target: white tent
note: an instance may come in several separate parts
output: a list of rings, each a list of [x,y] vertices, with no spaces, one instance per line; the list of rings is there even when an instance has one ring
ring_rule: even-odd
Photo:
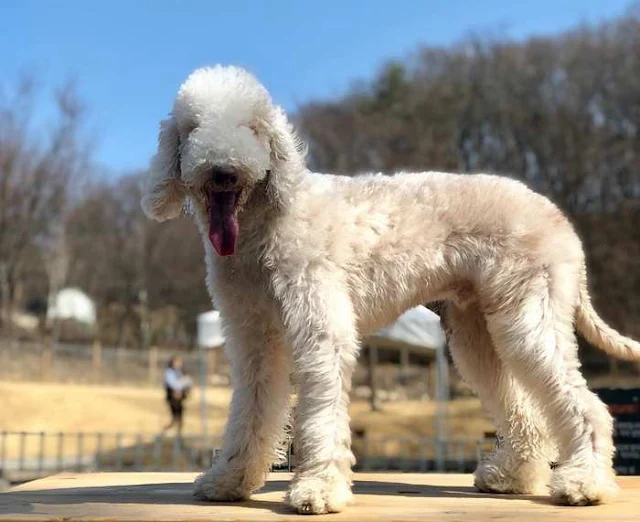
[[[59,320],[71,319],[91,325],[95,324],[96,320],[96,306],[89,296],[77,288],[64,288],[54,295],[49,304],[47,312],[47,317],[49,320],[54,319],[61,319]]]
[[[417,306],[406,311],[392,324],[379,330],[366,338],[365,344],[381,348],[398,349],[406,349],[411,352],[418,353],[436,358],[436,352],[446,346],[446,339],[441,325],[439,316],[424,306]]]

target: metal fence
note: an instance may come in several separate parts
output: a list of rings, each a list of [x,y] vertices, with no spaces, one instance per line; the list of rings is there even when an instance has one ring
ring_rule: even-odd
[[[358,460],[357,469],[363,471],[404,471],[425,472],[429,471],[450,472],[471,472],[483,458],[495,448],[496,438],[451,438],[441,439],[430,437],[367,436],[360,438],[355,438],[353,442],[353,448]]]
[[[133,433],[91,433],[85,432],[71,433],[23,432],[3,431],[0,435],[0,476],[11,482],[66,471],[82,472],[87,471],[182,471],[201,469],[211,464],[216,441],[200,436],[165,437],[157,434]]]
[[[2,431],[0,435],[0,477],[11,482],[21,481],[64,471],[196,471],[209,467],[217,455],[222,442],[220,438],[191,435],[180,437],[166,437],[156,434],[132,433],[70,433],[24,432]],[[366,436],[354,438],[353,447],[358,461],[357,469],[364,471],[398,470],[403,471],[445,471],[468,472],[473,470],[477,464],[494,445],[494,439],[451,439],[384,437]],[[295,465],[295,448],[290,444],[286,461],[274,466],[274,471],[294,469]]]

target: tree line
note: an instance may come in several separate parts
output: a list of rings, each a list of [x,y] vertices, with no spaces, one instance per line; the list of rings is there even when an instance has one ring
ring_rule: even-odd
[[[390,61],[372,79],[362,82],[338,99],[306,103],[293,117],[308,146],[311,169],[350,175],[371,171],[382,172],[436,170],[497,173],[518,178],[556,202],[575,223],[587,250],[591,286],[598,308],[613,327],[640,338],[640,183],[640,7],[639,3],[622,17],[593,26],[583,26],[560,35],[515,41],[504,38],[469,38],[451,47],[421,47],[406,59]],[[107,318],[101,328],[116,341],[137,344],[167,341],[189,344],[193,335],[195,314],[211,306],[204,284],[203,250],[194,226],[186,218],[160,225],[148,221],[139,210],[141,174],[133,174],[108,182],[90,179],[87,146],[82,134],[83,110],[71,88],[57,92],[58,119],[46,136],[34,131],[29,115],[33,88],[26,83],[13,97],[0,97],[0,295],[3,325],[15,308],[42,309],[50,292],[66,284],[81,287],[96,300]]]

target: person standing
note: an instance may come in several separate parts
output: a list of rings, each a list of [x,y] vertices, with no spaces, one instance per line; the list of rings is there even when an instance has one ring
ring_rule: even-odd
[[[182,358],[178,355],[173,355],[170,360],[164,374],[164,383],[166,394],[166,401],[169,407],[171,414],[171,422],[163,429],[163,433],[167,431],[175,425],[178,437],[182,435],[184,402],[188,396],[192,386],[192,381],[190,377],[186,375]]]

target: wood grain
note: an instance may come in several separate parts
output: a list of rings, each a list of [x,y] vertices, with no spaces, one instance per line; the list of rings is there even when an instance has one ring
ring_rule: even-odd
[[[88,521],[253,521],[311,520],[309,516],[298,516],[281,502],[291,475],[284,473],[272,474],[264,489],[247,502],[231,504],[213,504],[193,500],[191,492],[195,475],[191,473],[98,473],[94,474],[61,474],[18,486],[0,495],[0,522],[21,520],[42,521],[59,520]],[[617,501],[608,505],[589,507],[559,507],[551,505],[547,497],[531,497],[481,494],[473,489],[471,476],[458,474],[364,474],[356,474],[356,503],[341,514],[320,516],[319,520],[344,521],[471,521],[492,520],[526,522],[548,521],[640,521],[640,477],[620,477],[621,494]]]

